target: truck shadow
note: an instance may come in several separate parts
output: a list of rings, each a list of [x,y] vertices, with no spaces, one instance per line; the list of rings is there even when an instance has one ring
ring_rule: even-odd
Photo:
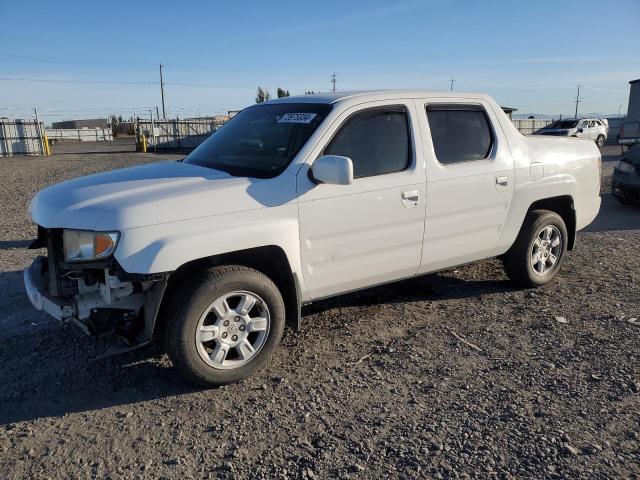
[[[19,249],[25,249],[29,247],[33,240],[2,240],[0,243],[0,250]]]
[[[21,289],[21,272],[0,272],[0,284],[9,287],[0,293],[1,330],[0,345],[0,385],[0,425],[122,406],[168,397],[194,393],[202,390],[185,383],[179,376],[166,356],[151,347],[96,361],[89,360],[104,352],[109,344],[107,341],[88,337],[71,325],[62,325],[33,309]],[[378,287],[316,303],[304,309],[305,316],[342,306],[360,306],[418,301],[436,301],[455,298],[465,298],[514,290],[506,280],[464,281],[445,274],[436,274]],[[250,378],[244,386],[251,389]],[[333,328],[330,323],[324,327],[328,330]]]
[[[640,207],[621,204],[609,193],[603,193],[601,196],[602,201],[600,211],[594,221],[583,230],[586,232],[596,232],[621,230],[640,230]]]
[[[352,307],[365,307],[383,304],[405,303],[421,301],[436,301],[472,298],[484,295],[514,291],[518,289],[509,280],[480,280],[468,281],[452,276],[446,272],[442,272],[422,276],[389,284],[366,289],[316,302],[303,308],[303,315],[317,314],[333,308]]]

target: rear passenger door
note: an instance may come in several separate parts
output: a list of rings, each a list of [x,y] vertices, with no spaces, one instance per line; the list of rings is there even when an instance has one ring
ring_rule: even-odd
[[[458,99],[450,102],[438,100],[417,105],[421,110],[421,126],[423,135],[427,177],[427,198],[424,245],[420,273],[436,270],[491,256],[495,249],[506,219],[514,188],[515,174],[512,156],[503,131],[490,104],[481,99],[462,102]]]

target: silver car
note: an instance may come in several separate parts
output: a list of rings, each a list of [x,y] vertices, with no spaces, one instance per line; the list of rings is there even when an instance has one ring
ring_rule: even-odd
[[[603,147],[607,138],[608,130],[608,121],[598,118],[586,118],[574,119],[564,119],[556,121],[533,133],[536,135],[571,136],[571,137],[590,138],[594,140],[598,147]]]

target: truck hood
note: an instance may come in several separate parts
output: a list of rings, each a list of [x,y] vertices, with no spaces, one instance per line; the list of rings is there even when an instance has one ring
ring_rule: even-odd
[[[295,180],[289,172],[273,179],[257,179],[242,177],[234,177],[224,172],[181,162],[171,161],[128,168],[82,177],[57,184],[40,191],[34,198],[29,207],[30,216],[37,224],[47,228],[68,228],[92,230],[124,230],[133,228],[268,207],[285,203],[295,196]]]

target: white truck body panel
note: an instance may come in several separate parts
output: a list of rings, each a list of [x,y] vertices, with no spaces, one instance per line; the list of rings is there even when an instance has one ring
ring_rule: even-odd
[[[599,210],[599,152],[593,141],[552,137],[523,137],[491,98],[481,94],[413,91],[391,92],[382,91],[312,95],[279,99],[272,103],[330,103],[334,107],[282,174],[270,179],[239,178],[211,169],[178,162],[157,163],[75,179],[45,189],[36,196],[30,206],[31,218],[42,227],[110,231],[118,231],[121,235],[114,256],[126,272],[143,274],[174,271],[189,261],[255,247],[274,245],[284,250],[292,271],[298,277],[302,302],[436,270],[504,253],[514,241],[530,205],[537,200],[560,196],[572,197],[578,230],[591,222]],[[405,171],[357,179],[350,185],[319,185],[308,179],[309,168],[350,113],[378,105],[404,105],[409,115],[413,144],[413,160]],[[496,141],[488,159],[443,166],[435,156],[424,105],[431,103],[455,103],[483,105]]]

